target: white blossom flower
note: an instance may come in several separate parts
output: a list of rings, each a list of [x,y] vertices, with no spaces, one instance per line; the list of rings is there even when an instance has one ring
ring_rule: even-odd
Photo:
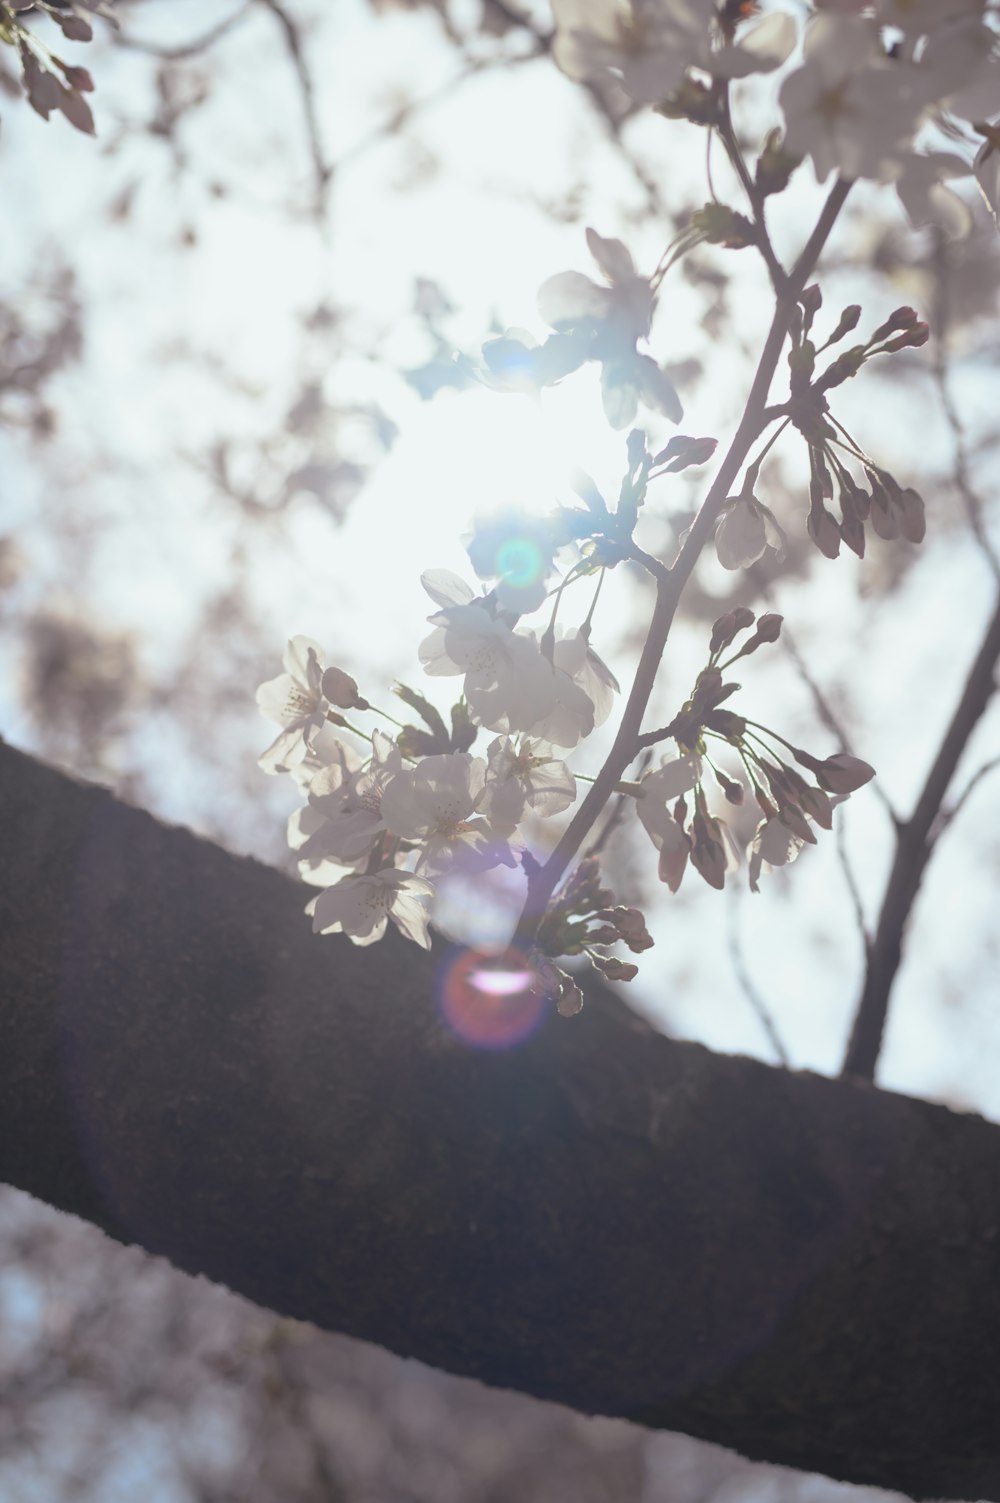
[[[552,693],[552,702],[546,713],[526,728],[534,736],[563,748],[572,748],[593,731],[595,722],[594,704],[584,689],[560,668],[551,664],[543,657]]]
[[[767,548],[772,548],[779,562],[784,557],[786,546],[785,535],[770,510],[756,499],[751,490],[745,489],[742,493],[727,500],[718,520],[715,537],[716,552],[721,565],[728,570],[747,568],[763,556]]]
[[[291,777],[306,792],[312,778],[323,768],[338,762],[348,772],[356,771],[362,765],[364,758],[356,748],[346,742],[332,724],[326,721],[310,739],[303,759],[289,769]]]
[[[970,171],[968,163],[954,153],[930,152],[909,155],[895,186],[898,197],[911,223],[916,227],[934,223],[950,237],[956,239],[964,238],[971,230],[972,216],[968,206],[962,198],[944,184],[946,180],[968,176]]]
[[[621,240],[603,237],[588,226],[586,233],[588,246],[608,285],[603,286],[581,273],[573,271],[559,273],[547,279],[538,291],[538,309],[544,320],[556,329],[601,328],[620,337],[627,344],[649,335],[654,298],[649,280],[636,272],[631,254]]]
[[[995,114],[1000,104],[1000,41],[995,31],[983,23],[981,16],[963,15],[935,27],[927,37],[912,68],[924,104],[939,106],[967,121],[975,121]]]
[[[429,620],[439,623],[417,649],[425,671],[432,676],[464,674],[464,691],[472,717],[487,729],[505,733],[530,730],[554,708],[557,686],[550,663],[544,659],[532,634],[517,633],[503,620],[492,615],[485,605],[476,603],[448,606]]]
[[[316,733],[324,723],[327,707],[321,685],[323,670],[322,650],[316,642],[300,634],[290,640],[283,656],[284,673],[258,687],[256,698],[261,715],[283,727],[281,733],[258,759],[258,764],[267,774],[288,771],[303,760]]]
[[[664,757],[659,768],[644,775],[640,782],[640,790],[637,800],[637,814],[656,848],[662,849],[665,842],[673,847],[678,826],[667,804],[695,788],[702,778],[703,766],[701,757],[695,754],[685,754],[675,758]]]
[[[802,838],[792,832],[779,816],[775,815],[761,822],[747,849],[749,864],[749,887],[755,893],[759,891],[759,879],[762,869],[770,870],[774,867],[789,864],[794,861],[805,843]]]
[[[495,829],[511,833],[521,821],[527,807],[541,817],[549,817],[564,811],[576,798],[576,780],[564,761],[557,758],[551,745],[535,738],[521,737],[517,748],[510,737],[498,737],[487,749],[487,766],[484,793],[480,808]]]
[[[631,255],[620,240],[602,237],[589,227],[586,232],[589,249],[608,285],[602,286],[579,272],[567,271],[549,278],[539,290],[538,303],[542,317],[556,329],[584,342],[585,353],[602,361],[601,388],[605,414],[612,427],[619,429],[633,422],[640,400],[677,423],[683,414],[680,400],[669,376],[650,356],[637,353],[636,341],[648,337],[655,298],[649,279],[637,274]]]
[[[447,872],[457,866],[466,871],[480,871],[499,864],[514,865],[515,861],[507,843],[477,811],[485,789],[486,762],[465,752],[426,756],[414,769],[405,769],[388,783],[381,799],[381,815],[390,832],[423,845],[417,861],[418,871]]]
[[[617,431],[634,424],[641,403],[677,423],[684,413],[676,389],[666,371],[649,356],[631,350],[618,357],[603,360],[601,372],[601,389],[603,410],[609,425]]]
[[[734,42],[719,46],[715,0],[552,0],[556,30],[553,57],[562,71],[580,82],[613,74],[634,103],[654,104],[665,100],[683,82],[687,67],[696,66],[718,77],[735,78],[773,70],[785,60],[795,45],[796,31],[793,19],[779,12],[765,17]]]
[[[581,628],[557,628],[557,638],[554,649],[553,660],[555,667],[568,674],[592,702],[594,713],[594,725],[602,725],[613,709],[614,695],[620,691],[620,686],[614,674],[593,648]]]
[[[571,78],[582,82],[612,73],[618,77],[627,95],[636,103],[654,104],[661,101],[681,83],[689,60],[683,49],[684,17],[701,19],[706,35],[714,12],[714,0],[691,0],[678,5],[668,0],[553,0],[552,8],[556,27],[553,56],[558,67]]]
[[[426,570],[420,577],[421,583],[426,592],[439,607],[445,608],[453,606],[470,604],[477,598],[474,590],[461,577],[446,569]]]
[[[323,934],[343,932],[357,945],[370,945],[384,937],[390,917],[404,936],[427,950],[431,947],[426,904],[434,894],[434,887],[426,880],[391,867],[372,874],[346,876],[314,897],[306,907],[306,912],[313,917],[313,932]]]
[[[793,17],[783,12],[773,12],[761,18],[741,34],[740,40],[714,49],[701,38],[701,47],[692,62],[717,78],[739,79],[757,73],[772,72],[783,64],[794,49],[797,39],[797,28]]]
[[[341,760],[320,770],[311,781],[307,798],[314,818],[306,823],[306,836],[299,849],[300,870],[327,861],[349,865],[367,858],[379,834],[386,828],[381,811],[383,794],[391,779],[402,771],[402,758],[398,749],[383,732],[376,730],[372,736],[372,756],[368,765],[350,772]],[[304,831],[301,820],[297,830]]]
[[[812,156],[817,180],[823,182],[833,169],[850,178],[868,178],[884,181],[896,175],[926,106],[917,89],[912,67],[885,57],[880,48],[877,26],[862,17],[823,13],[810,22],[805,35],[803,65],[785,79],[779,97],[786,121],[785,149],[793,156]]]

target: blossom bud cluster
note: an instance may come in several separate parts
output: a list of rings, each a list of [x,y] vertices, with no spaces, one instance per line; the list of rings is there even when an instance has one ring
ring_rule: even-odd
[[[94,118],[84,95],[94,91],[94,82],[88,70],[81,66],[67,63],[37,39],[17,14],[30,8],[22,4],[0,4],[0,40],[16,49],[21,67],[21,82],[31,107],[46,121],[58,110],[76,130],[89,135],[95,134]],[[89,15],[97,13],[117,25],[113,13],[103,0],[77,0],[73,6],[45,6],[44,10],[66,39],[73,42],[89,42],[94,35]]]
[[[821,760],[791,745],[773,731],[724,706],[741,685],[724,679],[724,670],[780,636],[781,617],[771,612],[756,618],[750,609],[740,606],[715,621],[710,641],[708,665],[699,674],[690,698],[661,736],[674,739],[678,751],[641,779],[637,792],[637,815],[659,853],[659,878],[675,893],[680,886],[689,860],[709,886],[720,889],[742,860],[739,844],[726,820],[712,810],[706,785],[709,773],[730,806],[742,807],[748,787],[763,816],[746,850],[751,891],[757,892],[761,870],[793,862],[804,845],[817,842],[812,825],[831,828],[833,806],[875,775],[868,763],[842,752]],[[742,765],[743,779],[730,775],[713,760],[713,745],[732,747]],[[789,761],[788,756],[812,772],[817,782],[810,784]],[[723,662],[724,653],[753,626],[742,645]]]
[[[601,884],[599,857],[592,855],[581,860],[561,891],[550,905],[538,929],[532,954],[532,964],[562,1012],[576,1012],[582,1004],[582,996],[577,985],[565,971],[553,965],[550,957],[586,955],[593,967],[607,979],[628,982],[636,977],[638,966],[609,953],[609,947],[621,942],[634,954],[642,953],[653,945],[644,917],[638,909],[617,904],[613,893]]]

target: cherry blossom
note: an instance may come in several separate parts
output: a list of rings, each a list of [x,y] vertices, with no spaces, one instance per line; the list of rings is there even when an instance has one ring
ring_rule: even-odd
[[[576,798],[576,780],[564,761],[557,758],[551,745],[535,738],[521,737],[518,747],[510,737],[499,737],[491,743],[487,751],[487,767],[484,793],[480,809],[496,829],[511,833],[523,817],[527,807],[544,818],[563,812]]]
[[[654,104],[661,101],[681,83],[689,60],[683,46],[686,32],[690,33],[692,21],[700,22],[707,37],[714,11],[714,0],[694,0],[682,6],[666,0],[553,0],[552,8],[557,30],[552,54],[558,67],[572,79],[585,81],[614,73],[633,102]],[[686,27],[682,18],[685,11],[689,19]]]
[[[972,216],[966,202],[944,183],[949,180],[969,176],[969,167],[963,158],[947,151],[908,155],[895,187],[900,201],[913,226],[935,224],[949,236],[956,239],[965,238],[972,226]]]
[[[661,103],[682,84],[688,67],[697,67],[719,78],[738,78],[772,70],[785,61],[796,43],[796,25],[790,16],[776,11],[743,32],[739,43],[723,41],[714,0],[552,0],[557,30],[553,53],[557,65],[570,77],[582,82],[612,74],[635,104]]]
[[[682,405],[671,380],[650,356],[637,353],[636,341],[648,338],[655,298],[650,281],[637,273],[630,253],[620,240],[603,237],[589,227],[586,232],[589,249],[608,285],[601,285],[579,272],[567,271],[549,278],[538,291],[539,312],[552,327],[579,341],[587,357],[602,361],[602,396],[607,420],[618,430],[633,422],[640,400],[675,422],[682,417]]]
[[[644,775],[640,782],[637,803],[637,815],[658,851],[666,843],[675,845],[678,826],[671,811],[667,807],[668,803],[695,788],[702,778],[703,764],[700,755],[689,754],[673,758],[664,757],[659,768]]]
[[[299,851],[300,871],[328,860],[348,865],[367,858],[377,837],[385,828],[381,812],[382,797],[389,781],[403,769],[401,753],[383,732],[376,730],[372,736],[372,757],[367,765],[352,772],[341,760],[321,769],[314,777],[308,789],[309,808],[314,814],[306,831],[300,823],[299,831],[306,834]]]
[[[434,894],[434,887],[426,880],[390,867],[371,874],[346,876],[314,897],[305,910],[313,919],[313,932],[326,934],[344,932],[356,945],[365,946],[376,942],[384,936],[390,918],[404,936],[426,949],[430,949],[428,901]]]
[[[779,561],[784,557],[786,546],[785,535],[770,510],[754,496],[751,487],[747,486],[741,494],[728,499],[720,515],[715,534],[716,551],[721,566],[730,570],[751,567],[770,547]]]
[[[777,866],[789,864],[796,860],[805,842],[789,828],[780,816],[774,815],[760,823],[747,849],[749,885],[752,892],[759,892],[759,878],[763,869],[770,870]]]
[[[299,635],[290,639],[283,656],[284,673],[262,684],[257,691],[257,704],[263,716],[283,727],[280,734],[258,759],[258,764],[267,774],[288,771],[305,758],[311,741],[324,722],[327,708],[321,685],[323,670],[322,648],[309,637]]]
[[[824,13],[815,18],[806,31],[803,64],[784,81],[779,96],[786,122],[785,150],[796,156],[812,156],[817,180],[823,182],[832,170],[850,178],[864,177],[884,181],[896,174],[917,127],[924,107],[908,65],[887,59],[881,51],[877,26],[862,17]]]
[[[526,728],[535,736],[563,748],[573,748],[593,731],[595,722],[594,704],[585,691],[565,672],[544,659],[549,676],[553,700],[547,712]]]
[[[636,272],[631,254],[621,240],[602,237],[589,226],[586,232],[588,247],[608,285],[601,285],[578,271],[566,271],[547,278],[538,291],[538,305],[542,318],[553,327],[573,330],[600,327],[630,343],[648,336],[655,298],[649,280]]]
[[[381,798],[381,816],[390,832],[421,844],[417,870],[443,873],[457,866],[466,871],[482,871],[499,864],[514,865],[515,861],[506,842],[477,811],[485,790],[486,762],[467,753],[452,753],[427,756],[414,768],[404,770],[388,783]]]
[[[602,725],[610,714],[614,704],[614,695],[620,692],[620,685],[612,671],[590,644],[589,637],[582,628],[558,628],[553,655],[554,666],[568,675],[581,688],[593,705],[594,725]]]
[[[477,603],[447,607],[429,620],[441,623],[420,643],[419,656],[425,671],[432,676],[465,675],[464,692],[474,718],[488,729],[508,733],[531,728],[552,706],[554,693],[550,665],[544,660],[533,637],[515,632],[507,622],[491,614],[485,605]]]

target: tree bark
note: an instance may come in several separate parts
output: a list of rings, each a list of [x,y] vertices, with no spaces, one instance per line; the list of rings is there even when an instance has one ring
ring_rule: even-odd
[[[529,1040],[507,1051],[473,1050],[449,1033],[435,1000],[448,951],[425,955],[392,937],[372,951],[310,935],[302,887],[0,745],[0,1178],[271,1308],[491,1384],[701,1437],[757,1458],[926,1497],[1000,1500],[1000,1127],[855,1081],[786,1072],[661,1038],[599,991],[574,1021],[548,1016]]]

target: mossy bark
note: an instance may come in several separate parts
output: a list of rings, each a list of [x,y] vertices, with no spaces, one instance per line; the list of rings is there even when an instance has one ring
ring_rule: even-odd
[[[576,1407],[701,1436],[750,1456],[925,1497],[1000,1499],[1000,1127],[857,1082],[790,1073],[661,1038],[600,992],[572,1022],[552,1017],[521,1047],[491,1054],[461,1045],[443,1025],[434,997],[442,959],[392,939],[372,951],[310,937],[301,888],[280,873],[238,858],[0,744],[0,1178],[272,1308],[448,1369]]]

